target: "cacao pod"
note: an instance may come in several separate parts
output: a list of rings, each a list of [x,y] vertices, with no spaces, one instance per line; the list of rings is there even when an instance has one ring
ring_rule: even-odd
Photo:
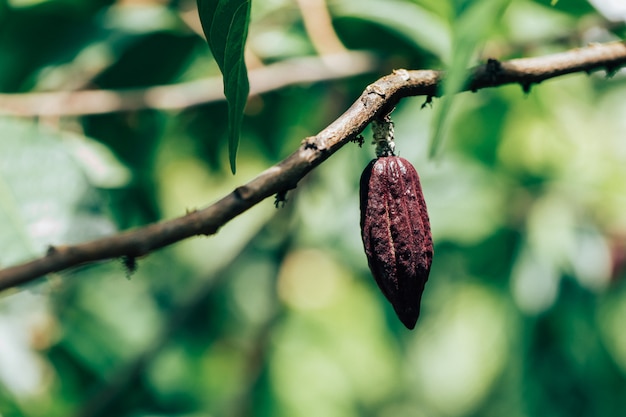
[[[380,289],[392,305],[401,322],[409,329],[413,329],[418,319],[422,294],[430,271],[433,254],[433,246],[428,215],[417,171],[406,159],[392,155],[379,157],[370,162],[361,176],[360,187],[361,230],[364,247],[370,269]]]

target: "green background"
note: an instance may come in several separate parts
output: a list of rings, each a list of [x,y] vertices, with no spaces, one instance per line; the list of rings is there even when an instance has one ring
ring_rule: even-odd
[[[498,416],[521,417],[624,416],[626,412],[626,288],[624,268],[626,257],[626,78],[619,72],[609,79],[601,72],[562,77],[542,83],[526,94],[516,85],[457,95],[452,113],[444,120],[446,136],[434,160],[428,157],[433,118],[440,99],[423,109],[424,97],[404,99],[394,113],[397,152],[418,168],[431,218],[436,253],[416,330],[405,330],[369,274],[359,232],[358,189],[359,174],[373,156],[368,128],[364,147],[348,144],[302,180],[281,209],[268,199],[235,219],[214,236],[189,239],[140,259],[136,272],[129,274],[120,260],[76,268],[0,294],[0,416],[156,416],[415,417]],[[9,98],[0,95],[0,265],[10,266],[43,254],[49,244],[76,243],[176,216],[206,206],[292,153],[306,136],[315,135],[348,108],[369,83],[395,69],[442,69],[455,55],[453,39],[463,39],[473,27],[486,32],[471,62],[547,54],[625,36],[623,25],[608,22],[585,1],[512,1],[502,17],[470,16],[480,1],[337,0],[328,3],[335,33],[347,49],[371,52],[377,62],[368,72],[331,81],[301,83],[251,97],[243,121],[236,176],[229,171],[225,101],[219,101],[177,110],[147,109],[98,115],[23,117],[7,115]],[[141,88],[221,76],[196,23],[195,1],[0,0],[0,92],[25,94],[59,90]],[[254,1],[247,47],[259,66],[320,54],[303,24],[302,9],[291,0]]]

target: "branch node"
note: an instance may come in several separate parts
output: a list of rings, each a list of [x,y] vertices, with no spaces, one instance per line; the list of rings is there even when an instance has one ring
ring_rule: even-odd
[[[403,81],[409,81],[411,77],[410,78],[410,73],[405,69],[394,69],[393,72],[394,75],[396,75],[400,76]]]
[[[369,100],[369,95],[374,94],[384,99],[386,97],[386,93],[384,91],[379,85],[375,84],[371,84],[366,87],[364,94],[361,97],[361,101],[365,107],[368,107],[370,99]]]
[[[488,77],[491,82],[495,82],[497,78],[498,78],[502,71],[502,65],[499,60],[491,58],[490,57],[487,61],[485,70]]]
[[[253,192],[248,185],[244,185],[236,188],[233,192],[233,193],[237,199],[241,200],[246,201],[253,195]]]
[[[499,60],[493,58],[489,58],[484,65],[481,65],[474,68],[471,75],[467,81],[466,89],[475,94],[479,89],[491,86],[495,86],[499,84],[504,72],[502,64]]]
[[[48,245],[46,252],[46,257],[55,255],[58,251],[56,247],[52,245]]]
[[[386,95],[386,94],[381,87],[377,84],[371,84],[366,87],[366,92],[368,95],[371,94],[375,94],[385,99]]]
[[[312,136],[311,136],[306,138],[302,141],[302,145],[305,150],[317,150],[319,149],[314,137]]]

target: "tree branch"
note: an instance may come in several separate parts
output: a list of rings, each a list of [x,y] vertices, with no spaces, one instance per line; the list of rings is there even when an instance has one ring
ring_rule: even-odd
[[[45,256],[23,264],[0,270],[0,290],[26,283],[48,273],[91,262],[121,257],[135,258],[194,235],[214,235],[222,225],[267,197],[293,189],[305,175],[358,135],[374,119],[381,116],[390,109],[403,97],[423,95],[436,97],[443,75],[441,71],[421,70],[413,71],[398,70],[381,78],[369,86],[344,114],[315,136],[305,138],[299,148],[283,161],[263,172],[257,177],[206,208],[189,213],[184,216],[78,245],[51,247]],[[583,71],[588,73],[598,69],[605,69],[610,74],[626,64],[626,42],[603,43],[542,57],[518,59],[502,62],[493,60],[470,71],[466,90],[475,90],[507,84],[518,83],[526,90],[533,84],[562,75]]]
[[[187,108],[191,106],[224,100],[223,85],[221,76],[208,78],[171,85],[163,85],[146,88],[111,90],[93,90],[0,94],[0,115],[5,114],[19,116],[74,116],[146,109],[158,109],[167,110]],[[376,68],[376,60],[370,53],[359,51],[352,51],[313,57],[295,58],[250,70],[249,74],[251,95],[259,94],[296,84],[329,80],[371,72]]]

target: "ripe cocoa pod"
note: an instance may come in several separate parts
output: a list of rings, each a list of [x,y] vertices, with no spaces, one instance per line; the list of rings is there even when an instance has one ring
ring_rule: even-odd
[[[382,156],[370,162],[361,176],[360,189],[361,229],[363,242],[370,269],[380,289],[393,306],[396,313],[403,324],[410,329],[414,328],[418,318],[423,290],[429,275],[433,254],[433,246],[429,220],[418,174],[410,162],[403,158],[395,156]]]

